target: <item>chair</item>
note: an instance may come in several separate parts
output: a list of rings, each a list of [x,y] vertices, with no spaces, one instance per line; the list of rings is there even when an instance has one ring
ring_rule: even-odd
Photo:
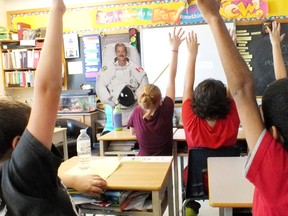
[[[187,184],[185,188],[185,198],[183,202],[182,209],[183,215],[186,216],[186,206],[189,201],[196,200],[204,200],[208,199],[208,190],[204,187],[208,185],[207,184],[204,179],[208,180],[206,177],[207,171],[207,157],[223,157],[236,156],[240,156],[240,149],[236,146],[231,147],[221,147],[217,149],[205,148],[193,148],[189,150],[188,155],[188,167]]]
[[[68,154],[68,158],[70,158],[77,155],[77,146],[76,148],[77,140],[78,135],[79,136],[81,128],[82,129],[86,129],[87,127],[86,133],[90,136],[91,142],[91,149],[93,148],[92,133],[92,128],[89,126],[79,121],[74,119],[64,118],[58,118],[56,121],[55,127],[63,127],[67,128],[67,136]],[[61,146],[57,146],[58,150],[60,150],[62,153],[63,151],[63,147]]]

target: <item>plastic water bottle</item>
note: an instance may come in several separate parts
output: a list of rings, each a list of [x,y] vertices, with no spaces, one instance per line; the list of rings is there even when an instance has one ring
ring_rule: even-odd
[[[122,131],[122,117],[121,108],[118,106],[117,105],[114,109],[113,114],[113,119],[114,127],[115,131]]]
[[[79,168],[82,169],[86,169],[90,167],[91,155],[91,141],[89,136],[86,132],[86,129],[81,129],[80,132],[80,134],[77,139],[77,152],[79,164]]]

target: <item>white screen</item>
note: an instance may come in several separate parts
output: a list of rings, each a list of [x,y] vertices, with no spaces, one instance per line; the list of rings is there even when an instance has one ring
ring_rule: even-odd
[[[161,90],[163,98],[166,92],[167,79],[169,71],[168,67],[158,80],[157,78],[159,75],[170,62],[171,48],[169,44],[169,32],[173,33],[174,26],[170,26],[168,27],[148,28],[144,28],[140,30],[141,42],[141,56],[142,66],[148,75],[149,83],[153,83],[157,79],[157,80],[154,84],[158,86]],[[199,46],[196,64],[195,82],[194,87],[198,86],[198,83],[208,78],[212,78],[220,80],[225,84],[227,83],[220,60],[215,42],[208,24],[199,24],[197,25],[181,26],[185,32],[184,37],[190,31],[194,30],[197,34]],[[178,68],[176,78],[176,97],[182,99],[184,79],[188,55],[186,41],[183,41],[179,48],[178,61]],[[232,23],[226,23],[227,28],[234,29],[234,24]],[[177,26],[176,32],[181,27]]]

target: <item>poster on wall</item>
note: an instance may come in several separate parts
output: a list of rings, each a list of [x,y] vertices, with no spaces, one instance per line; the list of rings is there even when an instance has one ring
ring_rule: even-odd
[[[100,39],[100,35],[96,34],[91,34],[93,35],[83,35],[82,38],[82,46],[83,52],[82,50],[83,55],[82,59],[83,65],[83,71],[85,76],[85,80],[88,82],[95,82],[97,73],[99,72],[102,66],[101,47]]]
[[[79,58],[79,50],[78,35],[75,33],[71,33],[69,34],[64,34],[63,36],[64,48],[65,58]]]

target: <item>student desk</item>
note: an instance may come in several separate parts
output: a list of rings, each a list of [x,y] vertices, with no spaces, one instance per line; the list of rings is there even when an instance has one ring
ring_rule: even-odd
[[[99,142],[100,156],[108,156],[115,155],[119,156],[124,155],[137,155],[138,153],[139,152],[131,151],[108,151],[108,147],[110,142],[113,141],[137,141],[137,139],[135,135],[131,135],[130,129],[125,128],[124,127],[122,131],[112,131],[103,135],[99,137],[98,138]],[[173,128],[173,134],[176,132],[177,128]]]
[[[168,205],[169,215],[174,215],[173,200],[172,170],[171,165],[173,160],[173,156],[169,156],[161,157],[154,156],[152,157],[126,157],[124,162],[122,161],[117,170],[106,179],[108,189],[115,190],[124,190],[147,191],[152,191],[152,202],[153,212],[126,211],[115,213],[113,214],[122,215],[149,215],[158,216],[163,215],[166,208],[167,199],[164,197],[168,198]],[[77,165],[78,160],[77,156],[75,156],[66,161],[63,162],[59,168],[58,172],[62,173],[68,170]],[[98,210],[90,210],[86,213],[94,213]],[[92,160],[96,160],[102,157],[92,157]],[[167,188],[167,197],[165,196],[166,192]],[[102,210],[99,214],[103,214]]]
[[[67,128],[56,128],[58,127],[54,128],[53,139],[52,137],[52,142],[55,146],[62,145],[63,145],[63,148],[64,160],[67,160],[68,158],[68,151],[67,136],[66,131],[67,133]]]
[[[137,141],[137,139],[135,135],[131,135],[131,133],[129,129],[125,128],[124,127],[122,131],[112,131],[103,135],[99,137],[98,138],[99,142],[100,156],[123,155],[137,155],[138,153],[139,152],[127,151],[129,152],[123,151],[108,151],[108,146],[111,141]]]
[[[177,129],[173,136],[173,155],[174,159],[175,187],[175,198],[176,202],[175,206],[176,212],[178,212],[180,216],[181,209],[179,209],[179,204],[180,202],[182,206],[182,183],[183,181],[182,176],[183,178],[184,161],[183,156],[188,156],[188,152],[186,151],[178,151],[178,146],[179,142],[183,142],[184,140],[186,143],[186,138],[184,129],[182,128],[178,128],[180,129]],[[238,140],[245,140],[245,136],[244,132],[242,128],[239,128],[238,134],[237,137]],[[180,156],[180,169],[179,167],[178,160],[178,156]],[[179,193],[180,191],[181,195],[179,197]],[[179,184],[180,182],[180,186],[179,188]]]
[[[247,157],[212,157],[208,159],[208,165],[209,198],[209,202],[212,207],[219,207],[219,215],[224,216],[233,216],[233,208],[251,208],[252,204],[254,189],[254,185],[245,178],[244,173],[244,168],[247,158]]]

